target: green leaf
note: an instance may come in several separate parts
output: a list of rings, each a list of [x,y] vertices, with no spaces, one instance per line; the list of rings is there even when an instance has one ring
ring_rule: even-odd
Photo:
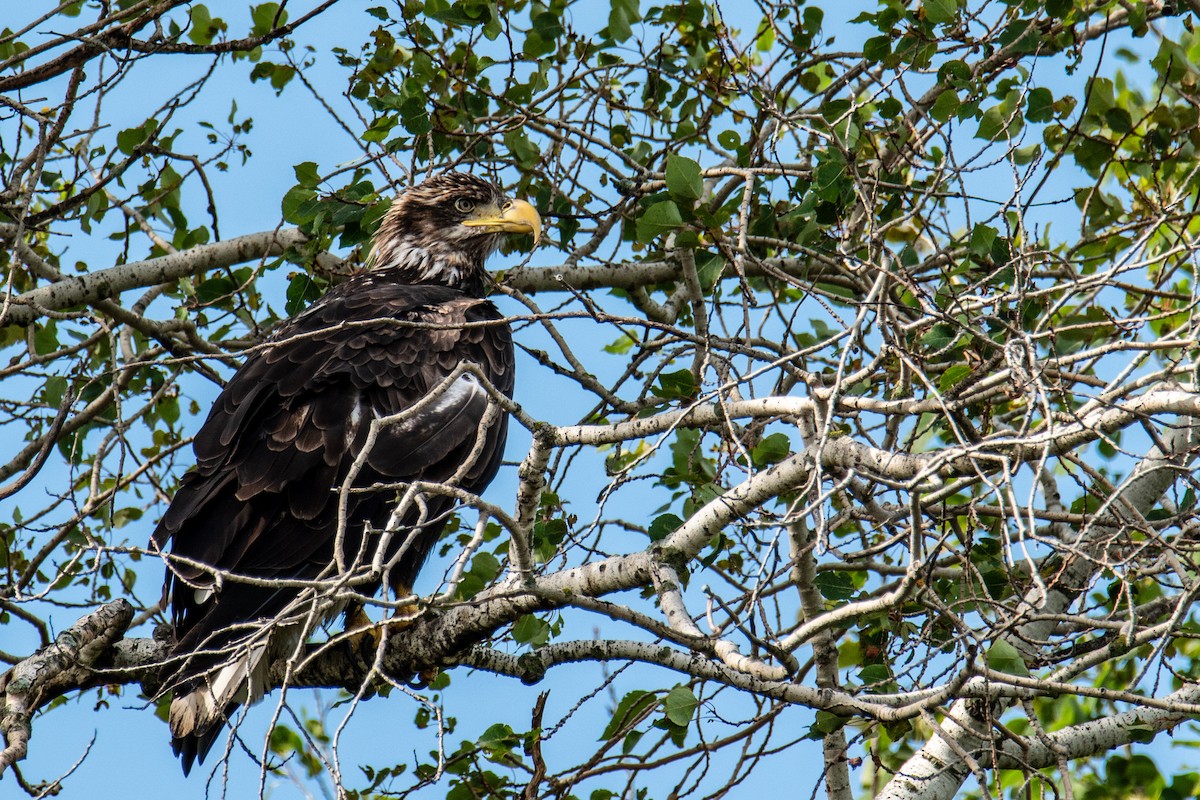
[[[1114,107],[1106,112],[1104,116],[1107,125],[1113,132],[1121,135],[1129,133],[1133,130],[1133,122],[1130,113],[1127,109],[1119,107]]]
[[[202,4],[196,4],[191,7],[189,15],[191,20],[188,29],[188,39],[197,45],[206,45],[212,42],[217,32],[224,29],[225,25],[219,18],[214,20],[206,6]]]
[[[178,398],[167,396],[159,400],[157,404],[156,409],[161,419],[170,424],[174,424],[179,420],[181,412]]]
[[[316,300],[322,293],[321,287],[308,275],[304,273],[296,273],[290,278],[286,296],[285,310],[288,315],[294,315],[298,313],[309,303]]]
[[[1150,61],[1151,66],[1160,74],[1162,82],[1169,83],[1174,83],[1181,80],[1184,74],[1191,68],[1193,60],[1179,44],[1165,37],[1160,43],[1158,52]]]
[[[969,244],[969,248],[974,255],[981,257],[985,257],[989,255],[999,232],[996,228],[981,223],[974,226],[971,232]]]
[[[57,326],[55,320],[51,319],[34,327],[34,349],[37,355],[47,355],[56,351],[59,346]]]
[[[754,464],[761,467],[780,462],[790,454],[790,440],[786,434],[780,433],[773,433],[760,441],[751,451],[751,457]]]
[[[1111,143],[1093,138],[1087,138],[1079,141],[1074,151],[1074,157],[1079,166],[1094,173],[1104,169],[1113,157],[1115,148]]]
[[[270,732],[269,745],[272,752],[282,755],[289,755],[294,752],[302,752],[304,748],[304,742],[297,732],[285,725],[280,724],[275,726]]]
[[[422,135],[432,131],[432,121],[423,99],[414,97],[403,102],[400,107],[401,121],[404,128],[413,135]]]
[[[600,741],[606,741],[611,739],[624,729],[632,725],[650,709],[658,705],[658,699],[654,694],[641,690],[633,690],[624,696],[618,704],[611,719],[600,737]]]
[[[320,181],[317,164],[315,162],[307,161],[294,166],[294,173],[299,185],[308,188],[315,188]]]
[[[518,129],[514,129],[505,133],[503,138],[506,146],[516,159],[519,164],[527,168],[536,165],[541,156],[541,152],[537,145],[522,131]]]
[[[383,115],[374,120],[370,125],[363,133],[361,137],[363,141],[370,142],[381,143],[387,140],[398,121],[394,115]]]
[[[847,177],[847,167],[845,158],[839,151],[829,150],[821,154],[820,161],[815,173],[815,189],[821,198],[832,202],[837,200],[843,189],[850,188],[850,183]]]
[[[703,182],[700,165],[695,161],[684,156],[672,154],[667,159],[665,174],[667,189],[673,197],[688,204],[700,198],[703,192]]]
[[[1073,0],[1047,0],[1044,5],[1044,10],[1047,15],[1055,19],[1064,19],[1071,10],[1073,10],[1075,5]]]
[[[1015,136],[1023,126],[1023,118],[1021,112],[1009,101],[1007,100],[990,108],[983,113],[976,136],[978,138],[990,141],[996,141],[1002,138],[1009,139]]]
[[[497,577],[501,570],[501,565],[497,558],[491,553],[484,551],[480,551],[473,557],[470,572],[480,577],[489,582]]]
[[[527,644],[535,648],[543,646],[548,642],[551,631],[549,623],[531,614],[526,614],[519,619],[513,628],[513,637],[518,643]]]
[[[655,396],[667,399],[691,399],[697,394],[697,386],[690,370],[679,370],[673,372],[660,374],[657,384],[650,389]]]
[[[1150,744],[1157,736],[1160,731],[1148,726],[1143,726],[1135,725],[1124,728],[1129,734],[1131,742],[1143,744]],[[1194,797],[1194,787],[1185,797]]]
[[[856,591],[852,577],[848,573],[839,571],[824,571],[817,574],[812,582],[824,598],[831,600],[846,600],[853,596]]]
[[[638,0],[611,0],[610,12],[606,31],[609,38],[616,42],[625,42],[632,34],[632,24],[641,19]]]
[[[1042,150],[1041,145],[1036,143],[1023,147],[1019,147],[1012,150],[1012,160],[1014,164],[1021,166],[1029,164],[1040,158]]]
[[[810,727],[805,738],[814,739],[819,739],[839,729],[845,725],[846,719],[831,712],[823,710],[818,710],[814,716],[814,722]]]
[[[660,236],[680,227],[683,222],[679,209],[673,201],[665,200],[652,205],[636,220],[636,237],[639,242],[648,243]]]
[[[1019,652],[1014,646],[1003,640],[996,640],[988,649],[986,657],[988,667],[996,671],[1019,676],[1028,676],[1029,672],[1024,661]]]
[[[764,17],[760,22],[757,29],[758,33],[755,39],[754,44],[757,51],[765,53],[770,51],[775,45],[777,38],[775,27],[772,21],[769,17]]]
[[[972,367],[962,364],[955,364],[946,369],[939,381],[938,387],[940,392],[944,393],[956,386],[969,376],[973,371]]]
[[[461,599],[469,599],[491,583],[501,571],[501,564],[492,553],[484,551],[477,553],[472,560],[470,568],[463,577],[457,589],[457,596]]]
[[[281,9],[280,4],[273,2],[269,2],[256,6],[252,6],[250,10],[253,23],[251,34],[255,36],[262,36],[268,34],[276,27],[286,24],[288,17],[286,9]]]
[[[648,529],[648,535],[651,541],[659,541],[665,538],[677,530],[683,524],[683,520],[675,514],[668,513],[656,517]]]
[[[132,155],[139,146],[146,142],[156,129],[158,124],[156,120],[148,119],[143,125],[123,130],[118,133],[116,139],[118,150],[127,155]]]
[[[926,19],[933,24],[941,24],[949,22],[955,19],[959,5],[958,0],[925,0],[923,7]]]
[[[952,89],[947,89],[940,94],[934,103],[930,110],[931,117],[940,122],[946,122],[958,112],[962,104],[956,91]]]
[[[319,204],[316,193],[312,189],[301,186],[294,186],[286,192],[281,202],[281,211],[284,220],[295,225],[304,225],[312,222],[316,215]]]
[[[696,253],[697,274],[702,287],[706,291],[711,290],[719,279],[725,266],[725,260],[715,253],[700,251]]]
[[[1031,122],[1037,123],[1051,121],[1054,117],[1054,96],[1049,90],[1041,86],[1030,91],[1026,99],[1026,118]]]
[[[970,80],[972,72],[971,67],[962,60],[954,59],[943,63],[938,70],[938,79],[941,83],[958,88],[965,88]]]
[[[1019,17],[1007,25],[996,41],[1002,46],[1010,48],[1015,55],[1033,52],[1043,45],[1044,41],[1041,31],[1040,20],[1033,17]]]
[[[881,99],[878,103],[877,107],[881,118],[891,120],[901,115],[904,110],[904,106],[894,97],[889,96]],[[814,88],[812,93],[816,93],[816,88]]]
[[[114,528],[120,528],[132,521],[138,520],[144,515],[141,509],[133,507],[119,509],[112,514],[111,521]],[[127,591],[132,589],[132,581],[136,581],[136,573],[127,570],[123,578],[123,582],[128,583],[125,587]]]
[[[495,723],[485,730],[477,741],[488,749],[499,748],[511,749],[520,741],[510,726],[504,723]]]
[[[56,375],[47,379],[43,387],[41,394],[42,401],[46,404],[52,406],[58,406],[64,397],[66,393],[68,385],[65,377]],[[1184,503],[1183,508],[1189,508],[1194,504],[1194,500],[1191,505]]]
[[[724,130],[717,135],[717,140],[721,147],[731,150],[738,150],[741,146],[741,139],[739,133],[735,130]]]
[[[268,80],[278,95],[296,75],[296,69],[288,65],[283,65],[264,61],[255,65],[251,72],[251,81]]]
[[[616,340],[602,348],[604,352],[618,355],[622,355],[628,352],[637,341],[626,333],[622,333]]]
[[[950,346],[956,340],[956,333],[954,328],[947,324],[940,323],[933,326],[934,327],[921,338],[921,343],[932,350],[938,351]]]
[[[663,701],[663,707],[666,718],[673,724],[679,726],[686,726],[692,719],[698,706],[697,698],[689,687],[682,685],[677,685],[669,691]]]
[[[203,305],[211,304],[219,300],[226,299],[236,290],[232,281],[222,275],[204,281],[196,287],[196,300]]]
[[[862,684],[866,685],[870,685],[888,682],[892,677],[888,668],[885,664],[871,664],[864,667],[859,673],[859,679]]]
[[[554,518],[539,521],[534,524],[533,537],[534,552],[539,562],[544,563],[550,560],[556,554],[568,531],[567,521],[561,518]]]
[[[1114,84],[1109,78],[1091,78],[1083,95],[1087,100],[1086,113],[1089,116],[1095,115],[1096,118],[1100,118],[1110,109],[1116,105]]]
[[[892,37],[887,35],[873,37],[867,39],[863,46],[863,56],[864,60],[874,63],[882,62],[892,54]]]

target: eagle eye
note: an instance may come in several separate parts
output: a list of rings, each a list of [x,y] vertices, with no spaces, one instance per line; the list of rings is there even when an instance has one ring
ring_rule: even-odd
[[[475,209],[475,202],[465,198],[460,198],[455,201],[455,206],[456,210],[464,214],[469,213]]]

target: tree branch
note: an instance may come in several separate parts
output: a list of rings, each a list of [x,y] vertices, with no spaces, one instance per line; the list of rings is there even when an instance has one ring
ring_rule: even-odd
[[[987,720],[980,719],[977,704],[961,698],[954,703],[938,732],[900,768],[879,797],[883,800],[951,800],[970,774],[967,762],[958,755],[964,751],[980,759],[996,745],[988,735]],[[1043,642],[1056,623],[1054,614],[1063,610],[1089,585],[1092,576],[1104,563],[1101,550],[1110,539],[1111,529],[1084,526],[1074,547],[1075,555],[1063,569],[1052,586],[1047,587],[1038,582],[1027,592],[1023,606],[1041,612],[1041,620],[1020,625],[1016,635],[1006,636],[1022,653],[1028,650],[1028,642]],[[1200,414],[1193,409],[1185,425],[1172,429],[1162,448],[1157,446],[1143,459],[1120,492],[1120,498],[1141,515],[1147,513],[1177,478],[1177,469],[1192,462],[1200,436]],[[1163,718],[1163,730],[1173,716]]]
[[[106,605],[87,615],[56,637],[54,643],[14,666],[0,678],[0,689],[3,693],[3,704],[0,708],[0,735],[5,746],[0,752],[0,775],[9,767],[25,757],[31,735],[31,715],[41,706],[64,693],[91,685],[96,675],[92,667],[124,633],[133,618],[133,608],[126,600],[121,599]]]
[[[169,282],[208,270],[228,267],[236,264],[279,255],[306,242],[308,238],[295,227],[274,231],[260,232],[193,248],[185,252],[129,263],[64,280],[23,293],[12,299],[9,309],[0,319],[0,325],[30,325],[47,311],[58,311],[76,306],[113,298],[125,291]],[[0,237],[11,238],[15,235],[17,226],[0,224]]]

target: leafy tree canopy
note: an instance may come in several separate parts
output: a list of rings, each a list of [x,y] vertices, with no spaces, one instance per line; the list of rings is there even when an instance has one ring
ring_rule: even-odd
[[[246,796],[219,777],[228,761],[262,791],[281,775],[337,797],[574,798],[737,796],[765,785],[829,797],[1193,797],[1200,779],[1130,748],[1183,731],[1200,708],[1193,600],[1200,591],[1194,457],[1200,435],[1194,250],[1200,230],[1200,3],[1163,1],[890,0],[869,4],[491,0],[214,4],[169,0],[78,0],[9,10],[0,37],[1,430],[0,659],[13,667],[0,682],[0,772],[36,797],[73,766],[38,729],[85,705],[98,737],[120,737],[103,706],[165,703],[155,693],[162,566],[147,537],[191,458],[189,443],[219,385],[271,328],[363,262],[363,248],[393,194],[433,170],[466,169],[498,179],[542,209],[549,241],[527,261],[507,255],[494,289],[523,350],[508,466],[485,498],[467,497],[423,579],[417,622],[392,631],[390,598],[371,611],[387,635],[373,661],[332,643],[273,669],[277,690],[218,757],[212,791]],[[485,672],[499,674],[505,704],[456,719],[442,711]],[[366,762],[343,739],[383,704],[392,755]]]

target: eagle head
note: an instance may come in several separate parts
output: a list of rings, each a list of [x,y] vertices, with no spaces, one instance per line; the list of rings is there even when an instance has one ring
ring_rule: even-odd
[[[394,201],[384,217],[373,243],[369,263],[372,269],[400,269],[413,283],[435,283],[466,288],[482,286],[485,260],[496,249],[505,233],[531,233],[535,246],[540,238],[541,222],[536,209],[526,201],[509,199],[498,186],[483,178],[461,172],[448,172],[433,177],[405,191]]]

